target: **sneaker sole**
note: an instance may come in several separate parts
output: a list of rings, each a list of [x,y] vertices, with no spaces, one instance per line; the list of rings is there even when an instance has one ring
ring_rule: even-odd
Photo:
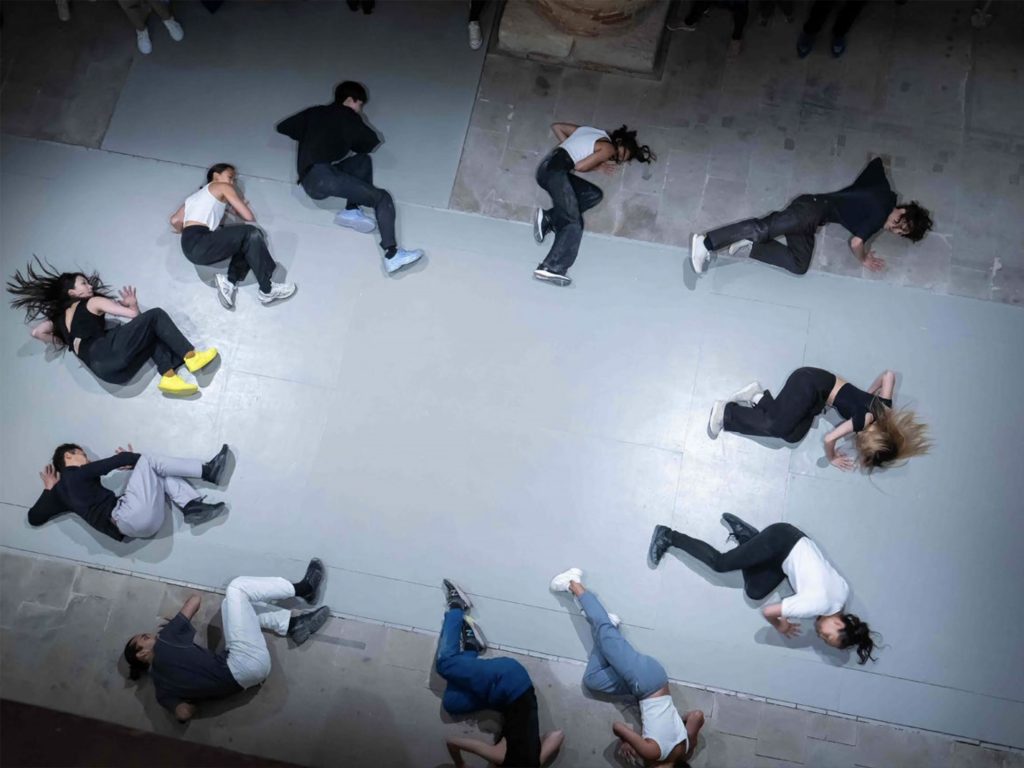
[[[544,239],[543,226],[543,209],[538,208],[534,218],[533,227],[534,239],[538,244],[542,243]]]
[[[424,254],[419,254],[416,258],[403,262],[397,266],[392,267],[392,261],[385,259],[385,267],[389,275],[398,272],[407,267],[418,262],[422,258]]]
[[[308,641],[312,635],[319,631],[326,623],[330,616],[329,611],[323,608],[315,610],[312,618],[309,623],[303,625],[302,629],[292,634],[292,638],[296,645],[301,645]]]
[[[699,249],[697,243],[697,241],[700,236],[699,234],[694,234],[691,239],[690,260],[696,274],[703,274],[705,270],[704,265],[704,260],[702,259],[698,263],[697,253]]]
[[[717,406],[717,402],[712,408],[710,412],[707,427],[708,436],[712,439],[716,439],[722,430],[720,429],[716,432],[713,428],[713,422],[715,418],[715,413]],[[723,407],[723,413],[724,411],[724,405]]]
[[[327,581],[327,570],[322,561],[318,558],[312,558],[310,564],[319,563],[322,575],[320,581],[315,588],[311,597],[303,600],[309,605],[315,605],[321,602]],[[307,566],[307,573],[310,567]]]
[[[660,558],[655,560],[655,546],[658,534],[664,526],[659,525],[654,528],[649,545],[647,556],[648,564],[656,569],[660,563]]]
[[[464,602],[467,610],[473,607],[473,603],[468,594],[456,583],[448,580],[448,583],[452,585],[460,599]]]
[[[194,526],[203,524],[219,516],[227,511],[226,505],[219,503],[215,509],[206,511],[195,515],[189,516],[186,520],[189,524]]]
[[[490,647],[479,625],[472,617],[465,615],[463,619],[473,632],[479,643],[482,647],[480,652],[483,653]]]
[[[551,274],[540,274],[534,271],[533,277],[540,281],[563,287],[570,285],[572,280],[566,276]]]
[[[334,223],[340,227],[347,228],[362,234],[369,234],[375,231],[377,228],[377,224],[364,223],[346,222],[335,218]]]

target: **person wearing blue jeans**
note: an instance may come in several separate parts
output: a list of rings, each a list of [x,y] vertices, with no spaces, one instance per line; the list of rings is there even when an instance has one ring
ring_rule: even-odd
[[[667,674],[662,664],[652,657],[637,652],[623,636],[618,627],[619,618],[608,613],[598,599],[583,587],[581,569],[572,568],[556,576],[551,583],[552,592],[566,591],[573,595],[591,626],[594,642],[583,677],[583,685],[593,693],[637,698],[641,713],[642,733],[638,734],[625,722],[614,722],[612,731],[620,741],[620,756],[635,761],[639,759],[649,766],[672,766],[684,764],[694,754],[698,734],[704,723],[704,714],[699,710],[690,711],[680,717],[671,696]]]
[[[540,737],[536,694],[529,674],[519,662],[511,658],[479,659],[488,646],[479,627],[468,614],[472,604],[467,593],[446,578],[443,583],[448,609],[445,614],[435,665],[439,675],[448,682],[441,704],[449,714],[459,716],[486,709],[496,710],[503,715],[503,732],[497,743],[492,745],[475,739],[455,738],[447,740],[448,750],[456,766],[464,766],[462,751],[482,757],[495,765],[512,767],[541,766],[551,759],[560,747],[564,737],[563,731],[554,731]]]

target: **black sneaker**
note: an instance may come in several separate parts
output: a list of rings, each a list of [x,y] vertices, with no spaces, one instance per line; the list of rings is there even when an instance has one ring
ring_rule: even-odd
[[[572,281],[567,275],[555,272],[541,265],[533,271],[533,275],[536,279],[563,287],[570,285]]]
[[[461,635],[461,643],[463,651],[473,651],[480,655],[487,650],[487,642],[477,622],[467,615],[463,617],[463,625]]]
[[[301,597],[309,604],[313,605],[317,604],[323,596],[323,588],[326,581],[326,570],[324,565],[320,559],[314,557],[310,561],[302,581],[306,583],[309,587],[309,593]]]
[[[742,544],[749,540],[758,534],[759,530],[755,528],[731,513],[723,513],[722,519],[730,528],[732,532],[732,536],[736,539],[738,543]]]
[[[330,617],[330,610],[326,605],[315,610],[306,612],[293,617],[289,622],[288,636],[292,638],[296,645],[302,645],[316,632],[322,628]]]
[[[221,477],[226,466],[227,459],[230,454],[228,445],[224,444],[216,456],[209,461],[203,464],[201,477],[204,481],[209,482],[215,485],[219,485]]]
[[[671,545],[670,536],[671,529],[663,525],[656,525],[653,532],[648,552],[648,560],[651,565],[656,567],[668,549]]]
[[[458,609],[463,611],[467,611],[472,607],[472,603],[468,595],[457,585],[447,579],[443,579],[442,583],[445,596],[446,604],[449,609]]]
[[[205,503],[201,497],[188,502],[182,509],[185,520],[192,525],[198,525],[209,521],[221,514],[227,508],[224,502],[212,503]]]

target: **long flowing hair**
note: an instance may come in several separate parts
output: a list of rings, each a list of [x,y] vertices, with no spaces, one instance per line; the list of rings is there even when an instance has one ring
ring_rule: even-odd
[[[907,460],[912,457],[928,453],[933,444],[929,438],[927,425],[919,421],[913,411],[905,409],[897,410],[885,407],[876,397],[871,406],[873,421],[856,435],[856,443],[863,465],[869,473],[878,468],[885,468]]]
[[[61,348],[70,343],[64,317],[66,310],[79,299],[70,296],[68,292],[73,289],[78,276],[84,277],[92,287],[95,295],[112,299],[109,287],[102,282],[98,273],[94,272],[88,275],[82,272],[60,272],[34,255],[34,262],[29,262],[23,275],[19,269],[6,284],[7,291],[16,297],[10,301],[13,308],[25,310],[27,321],[43,318],[52,322],[54,331],[54,343]]]

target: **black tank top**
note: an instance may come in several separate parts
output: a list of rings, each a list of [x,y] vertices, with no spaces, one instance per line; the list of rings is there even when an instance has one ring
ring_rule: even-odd
[[[73,313],[68,333],[68,342],[74,351],[74,342],[76,338],[80,339],[79,348],[77,353],[79,357],[85,355],[87,348],[95,338],[102,337],[105,333],[105,320],[103,316],[93,314],[87,310],[87,300],[83,300],[78,303]]]
[[[833,405],[843,418],[852,420],[854,432],[860,432],[865,428],[865,416],[871,412],[871,407],[875,396],[857,388],[849,383],[845,383],[836,394]],[[891,399],[878,397],[879,402],[888,407],[892,407]]]

